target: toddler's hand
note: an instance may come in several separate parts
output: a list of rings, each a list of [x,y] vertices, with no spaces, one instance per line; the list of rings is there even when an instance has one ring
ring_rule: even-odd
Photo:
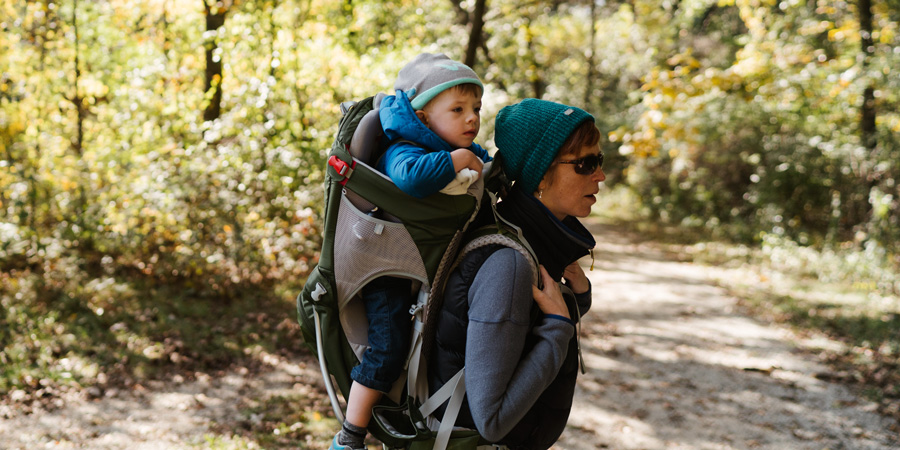
[[[450,153],[454,168],[454,171],[458,173],[464,168],[468,168],[475,171],[480,175],[483,168],[483,162],[471,151],[467,149],[461,148],[450,152]]]

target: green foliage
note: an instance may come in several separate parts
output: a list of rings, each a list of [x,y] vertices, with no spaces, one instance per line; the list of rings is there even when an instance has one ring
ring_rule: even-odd
[[[162,0],[28,1],[0,0],[0,275],[3,306],[4,378],[0,391],[37,392],[43,379],[65,387],[99,382],[101,362],[116,365],[121,377],[153,376],[175,351],[200,365],[220,365],[255,340],[228,340],[198,331],[224,307],[241,316],[239,304],[257,301],[249,292],[269,292],[285,283],[298,284],[318,259],[324,159],[339,118],[339,103],[391,90],[397,70],[419,51],[442,52],[461,60],[470,39],[473,2],[422,1],[236,0],[215,3],[225,25],[206,34],[204,3]],[[623,206],[634,206],[657,227],[677,226],[707,236],[726,238],[802,255],[807,246],[822,257],[802,263],[817,276],[875,284],[881,293],[895,292],[900,238],[900,76],[900,21],[896,0],[873,1],[872,48],[863,49],[859,6],[840,0],[793,1],[715,0],[606,2],[497,0],[489,2],[474,68],[486,82],[480,143],[492,148],[493,117],[501,107],[532,95],[580,106],[593,113],[605,138],[607,182]],[[223,70],[214,83],[222,90],[221,111],[214,120],[202,120],[212,96],[205,91],[206,44]],[[866,89],[874,95],[875,129],[869,135],[860,122]],[[198,342],[189,352],[171,343]]]
[[[701,227],[720,234],[754,242],[760,230],[783,235],[805,244],[828,242],[833,244],[853,239],[872,240],[896,253],[898,205],[896,181],[900,175],[896,164],[898,119],[896,112],[897,77],[889,77],[897,66],[897,23],[882,3],[874,2],[874,56],[861,65],[860,34],[857,11],[847,10],[843,2],[820,1],[813,5],[799,2],[765,3],[737,1],[731,6],[726,1],[679,10],[670,17],[658,12],[642,22],[657,25],[664,20],[689,24],[705,8],[703,26],[683,27],[664,62],[644,76],[639,120],[610,134],[623,153],[631,157],[627,176],[653,217],[669,223]],[[877,125],[874,149],[865,148],[859,123],[864,88],[875,85]],[[709,38],[719,36],[724,28],[739,32],[716,47]]]
[[[9,146],[2,164],[12,169],[0,175],[7,233],[16,235],[17,243],[5,240],[0,248],[33,267],[40,265],[49,244],[82,254],[81,266],[111,261],[120,269],[135,268],[160,280],[187,279],[187,285],[224,293],[240,282],[256,284],[303,275],[314,261],[318,232],[316,219],[324,149],[328,146],[327,128],[335,121],[335,110],[324,109],[325,103],[311,104],[310,98],[329,99],[338,83],[321,85],[315,93],[298,72],[309,69],[292,50],[289,22],[258,22],[259,12],[245,16],[235,10],[221,48],[236,57],[224,82],[226,114],[218,122],[201,122],[198,106],[203,96],[197,76],[201,61],[189,42],[201,39],[192,25],[203,20],[200,10],[177,4],[116,9],[109,3],[28,4],[15,11],[34,22],[4,23],[7,32],[18,29],[36,34],[34,45],[17,47],[22,64],[8,65],[3,71],[15,80],[23,67],[35,67],[34,79],[45,78],[50,83],[14,83],[19,96],[1,104],[13,120],[5,136]],[[77,24],[80,38],[77,47],[60,38],[60,33],[75,33]],[[73,67],[77,60],[79,70],[66,77],[51,76],[60,67]],[[81,115],[73,102],[80,100],[87,112]]]
[[[19,401],[41,401],[73,388],[95,387],[102,389],[132,385],[148,379],[168,378],[174,372],[183,372],[188,378],[197,371],[211,371],[230,367],[234,364],[260,365],[264,354],[299,353],[301,341],[291,305],[293,299],[292,292],[245,290],[233,294],[239,301],[203,296],[204,290],[176,284],[159,285],[141,278],[106,275],[89,276],[80,271],[74,258],[62,258],[54,262],[55,270],[39,274],[27,271],[4,274],[0,279],[0,304],[4,313],[0,318],[0,341],[5,342],[0,357],[2,364],[0,387],[3,396]]]

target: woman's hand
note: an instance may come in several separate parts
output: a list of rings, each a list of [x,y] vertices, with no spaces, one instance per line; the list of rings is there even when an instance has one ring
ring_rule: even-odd
[[[540,266],[540,275],[543,281],[543,291],[532,284],[533,296],[539,307],[544,314],[549,314],[558,315],[570,319],[568,310],[556,280],[552,278],[543,266]]]
[[[569,286],[575,294],[581,294],[588,291],[590,284],[582,268],[576,260],[565,268],[563,276],[567,281]]]

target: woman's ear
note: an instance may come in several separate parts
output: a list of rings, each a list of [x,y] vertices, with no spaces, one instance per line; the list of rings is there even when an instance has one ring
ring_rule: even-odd
[[[534,193],[533,194],[536,198],[541,199],[542,197],[543,192],[549,185],[546,175],[541,179]]]
[[[426,127],[429,125],[428,122],[427,115],[424,110],[416,110],[415,113],[416,115],[419,119]]]

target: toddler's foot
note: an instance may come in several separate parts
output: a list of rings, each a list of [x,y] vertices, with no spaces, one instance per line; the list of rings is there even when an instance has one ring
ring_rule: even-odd
[[[365,445],[359,446],[351,446],[350,444],[342,445],[338,443],[338,438],[340,435],[340,431],[333,439],[330,446],[328,450],[367,450],[367,447]]]
[[[366,435],[366,429],[361,427],[356,426],[347,421],[342,424],[342,429],[335,435],[329,448],[329,450],[368,450],[364,442]]]

